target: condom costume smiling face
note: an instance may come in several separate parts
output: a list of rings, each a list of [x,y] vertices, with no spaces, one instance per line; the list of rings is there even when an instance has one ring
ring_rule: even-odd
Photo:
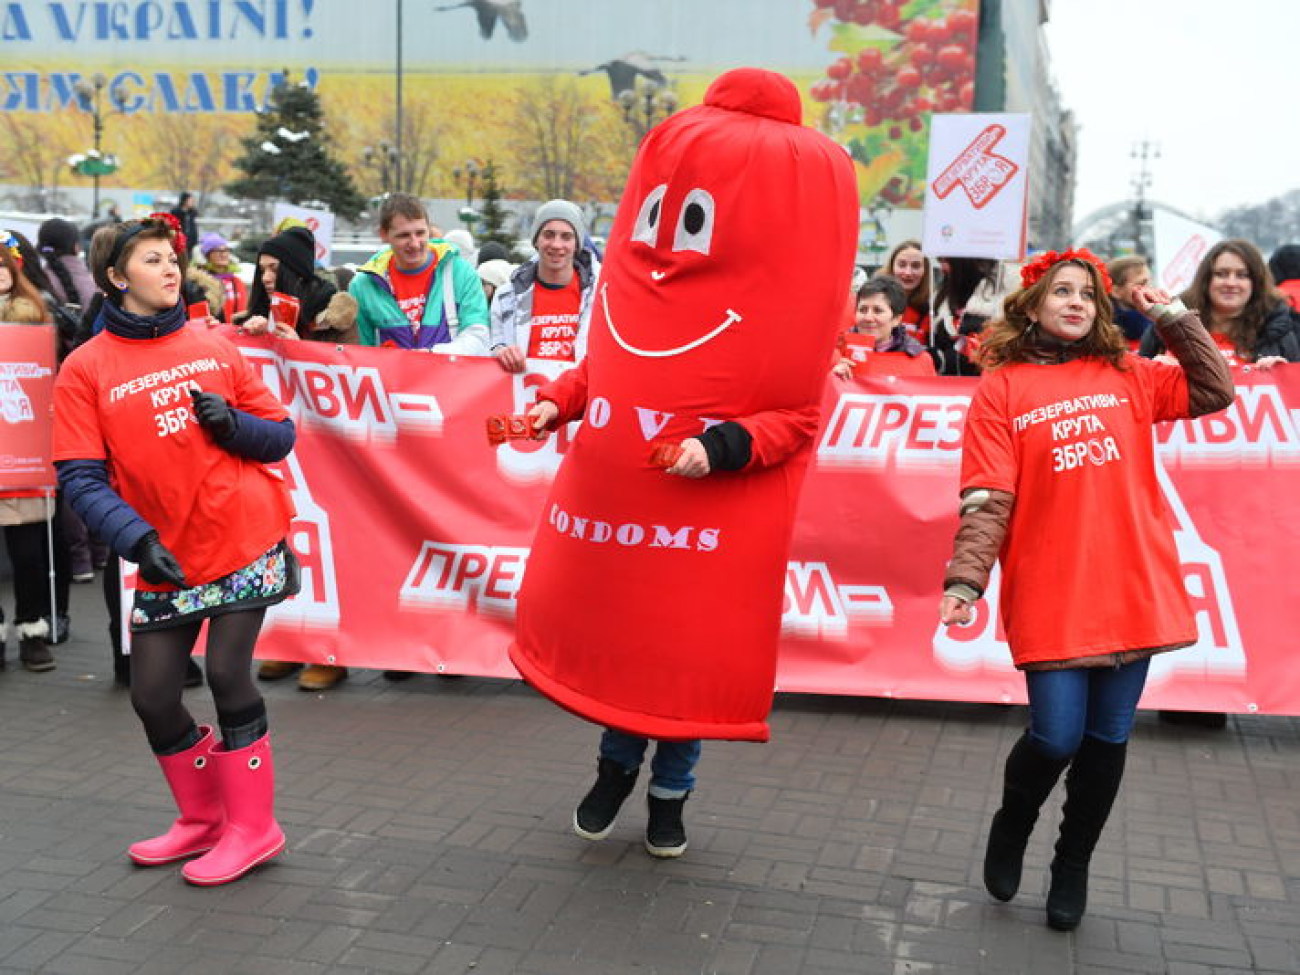
[[[843,149],[800,122],[800,96],[787,78],[758,69],[737,69],[716,79],[701,104],[670,118],[650,132],[636,157],[610,237],[597,292],[586,361],[568,378],[585,390],[585,420],[559,471],[533,546],[519,600],[517,638],[510,655],[524,677],[559,704],[593,721],[654,738],[767,739],[785,571],[795,506],[816,430],[817,413],[856,251],[858,209],[852,164]],[[740,471],[716,471],[699,481],[669,475],[649,465],[652,441],[680,442],[724,420],[738,421],[752,437],[752,461]]]

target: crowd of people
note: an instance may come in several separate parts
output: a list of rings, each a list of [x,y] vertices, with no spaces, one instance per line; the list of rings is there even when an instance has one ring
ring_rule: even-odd
[[[417,196],[388,195],[378,216],[382,249],[359,267],[322,268],[311,230],[290,220],[259,245],[255,268],[239,264],[229,239],[199,230],[192,197],[172,212],[104,224],[84,255],[78,228],[60,217],[44,222],[36,242],[0,229],[0,322],[54,324],[58,351],[54,453],[61,488],[57,496],[0,496],[0,521],[14,574],[13,620],[21,667],[39,674],[57,666],[52,648],[67,637],[69,584],[92,581],[102,569],[117,680],[125,686],[180,813],[169,831],[131,846],[130,857],[142,866],[186,860],[185,878],[201,886],[227,883],[282,851],[285,839],[273,815],[274,782],[268,717],[250,666],[265,611],[297,591],[297,563],[286,541],[291,511],[284,485],[264,469],[293,449],[294,424],[222,332],[494,358],[505,373],[521,373],[532,359],[577,365],[583,358],[602,263],[579,205],[554,199],[536,209],[530,228],[536,255],[517,263],[503,248],[440,232]],[[1124,394],[1124,458],[1108,475],[1120,510],[1156,512],[1150,421],[1200,415],[1231,402],[1230,365],[1267,369],[1300,361],[1300,244],[1281,247],[1269,261],[1247,240],[1223,240],[1211,247],[1180,297],[1158,290],[1144,258],[1124,254],[1105,264],[1084,250],[1043,254],[1024,264],[925,254],[917,240],[896,245],[877,274],[859,267],[828,376],[836,383],[867,375],[984,376],[973,401],[964,450],[960,527],[939,613],[946,624],[966,622],[1001,557],[1006,628],[1016,664],[1028,675],[1029,727],[1006,761],[1004,798],[990,831],[984,881],[1002,901],[1016,894],[1027,838],[1052,787],[1065,774],[1067,796],[1048,904],[1049,924],[1072,929],[1085,911],[1087,865],[1122,779],[1126,744],[1151,655],[1194,642],[1194,628],[1175,595],[1181,585],[1167,527],[1139,518],[1115,535],[1154,556],[1113,563],[1146,567],[1139,582],[1103,565],[1076,565],[1079,576],[1169,594],[1166,613],[1136,620],[1124,600],[1067,588],[1054,597],[1084,643],[1056,640],[1061,628],[1023,597],[1046,559],[1100,549],[1047,527],[1094,530],[1075,516],[1080,500],[1057,488],[1033,491],[1039,442],[1010,440],[1008,413],[1046,382],[1060,398],[1114,388]],[[604,837],[635,776],[618,758],[636,747],[604,743],[602,779],[575,815],[575,830],[590,840]],[[303,690],[328,691],[349,676],[344,665],[266,660],[256,670],[262,681],[296,676]],[[217,715],[215,728],[195,721],[181,691],[204,680],[190,656],[203,622],[209,623],[206,675]],[[156,378],[174,405],[157,438],[140,439],[140,423],[155,423],[153,399],[105,394]],[[118,557],[138,565],[129,658],[121,654]],[[678,856],[687,846],[678,813],[674,834],[651,849],[657,856]],[[1023,539],[1062,538],[1050,553]],[[179,496],[199,499],[177,518]],[[54,533],[53,567],[46,546],[47,523]]]
[[[845,333],[875,335],[873,346],[882,352],[902,351],[902,335],[880,333],[865,312],[867,296],[881,293],[877,281],[893,279],[901,288],[903,301],[897,324],[904,329],[908,341],[926,349],[938,376],[972,376],[981,374],[978,352],[987,324],[1002,315],[1005,298],[1016,288],[1017,266],[1012,263],[970,258],[928,258],[917,241],[905,241],[892,250],[876,277],[860,283],[856,295],[856,318]],[[1200,312],[1212,339],[1231,365],[1247,365],[1261,369],[1300,360],[1300,244],[1281,245],[1267,263],[1259,249],[1244,239],[1227,239],[1210,247],[1181,297],[1188,307]],[[1144,256],[1122,254],[1106,264],[1114,319],[1130,349],[1147,359],[1165,355],[1163,342],[1151,319],[1133,304],[1133,292],[1152,285],[1152,271]],[[852,359],[843,347],[834,374],[845,378],[885,368],[869,364],[860,350]],[[899,365],[895,374],[916,374],[916,368]]]

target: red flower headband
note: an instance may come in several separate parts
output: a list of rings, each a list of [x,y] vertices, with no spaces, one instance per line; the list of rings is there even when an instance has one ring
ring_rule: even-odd
[[[182,230],[179,218],[168,212],[152,212],[147,219],[165,222],[173,232],[173,248],[179,256],[188,254],[188,241]]]
[[[1040,280],[1058,263],[1073,260],[1080,260],[1091,264],[1098,270],[1104,289],[1108,294],[1113,286],[1104,262],[1096,255],[1086,248],[1069,249],[1063,252],[1049,251],[1040,254],[1021,268],[1022,288],[1029,288]]]

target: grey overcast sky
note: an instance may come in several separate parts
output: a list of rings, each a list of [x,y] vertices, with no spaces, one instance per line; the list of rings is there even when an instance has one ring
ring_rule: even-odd
[[[1300,186],[1300,1],[1281,0],[1052,0],[1050,21],[1045,25],[1053,73],[1065,106],[1074,111],[1078,127],[1078,181],[1074,210],[1076,222],[1101,206],[1130,198],[1138,164],[1131,156],[1134,146],[1146,139],[1159,147],[1161,157],[1152,163],[1148,198],[1208,219],[1231,207],[1262,202]]]

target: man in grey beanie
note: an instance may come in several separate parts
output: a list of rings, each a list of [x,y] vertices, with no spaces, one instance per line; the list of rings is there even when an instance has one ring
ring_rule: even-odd
[[[558,199],[546,202],[534,213],[530,237],[538,255],[515,270],[506,286],[496,290],[491,306],[490,349],[505,372],[523,372],[529,359],[551,360],[570,365],[579,360],[585,351],[586,333],[594,297],[598,266],[590,250],[584,247],[586,225],[581,209],[570,201]]]

